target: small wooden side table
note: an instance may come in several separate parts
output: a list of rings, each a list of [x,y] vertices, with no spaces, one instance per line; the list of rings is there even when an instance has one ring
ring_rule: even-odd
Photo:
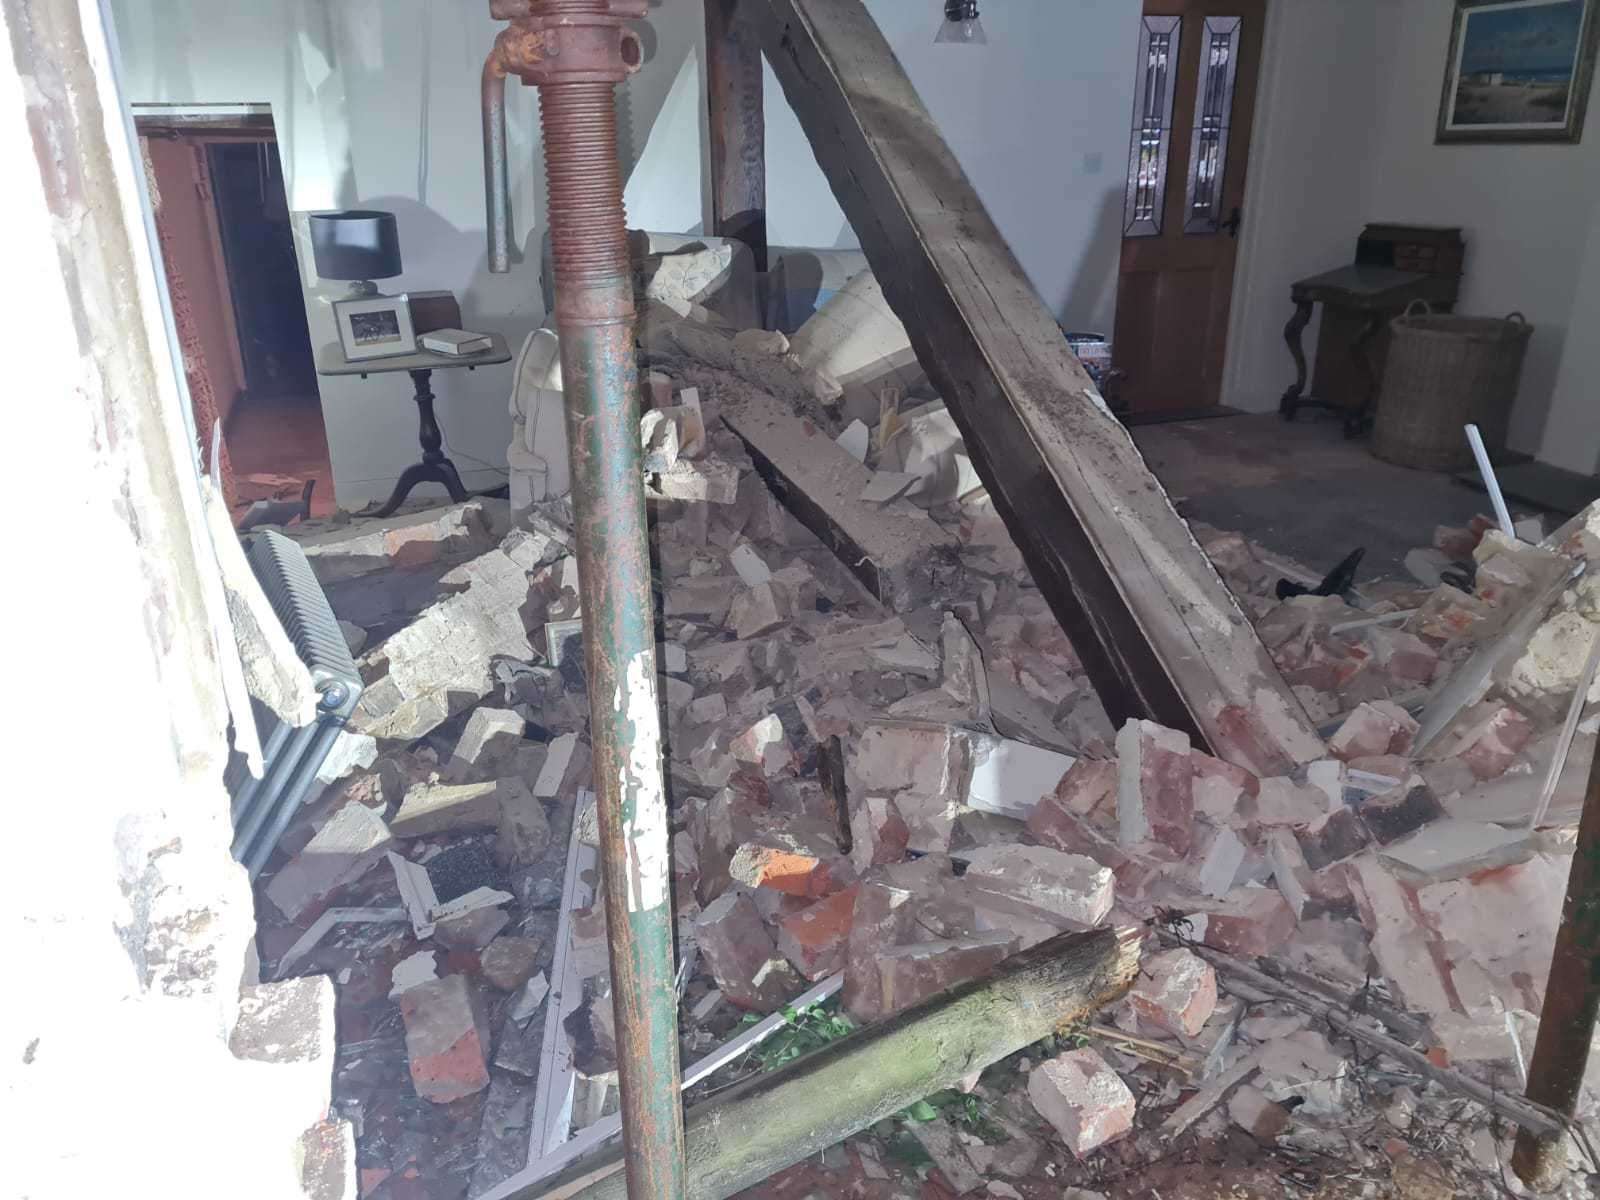
[[[489,349],[472,355],[452,356],[424,351],[375,359],[352,361],[346,359],[339,343],[323,344],[317,355],[318,374],[333,376],[384,374],[404,371],[410,374],[414,385],[414,399],[419,413],[419,439],[423,459],[403,470],[389,500],[372,515],[382,517],[391,515],[419,483],[435,482],[445,486],[453,502],[462,502],[469,497],[454,464],[442,451],[442,436],[434,413],[431,374],[435,369],[474,368],[508,362],[512,357],[504,337],[499,334],[489,334],[492,344]]]

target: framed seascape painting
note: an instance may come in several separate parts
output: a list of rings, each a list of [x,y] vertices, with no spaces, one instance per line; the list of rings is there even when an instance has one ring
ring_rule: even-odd
[[[1436,139],[1440,142],[1578,142],[1581,138],[1596,53],[1596,9],[1600,0],[1457,0]]]

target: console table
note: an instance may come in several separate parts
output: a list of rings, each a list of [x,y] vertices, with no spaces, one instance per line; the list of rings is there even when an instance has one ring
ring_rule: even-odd
[[[1280,414],[1290,421],[1303,406],[1342,412],[1346,436],[1355,436],[1370,426],[1386,353],[1388,321],[1402,314],[1413,300],[1422,299],[1437,311],[1450,312],[1457,298],[1464,256],[1464,245],[1458,228],[1369,224],[1358,240],[1355,263],[1297,281],[1290,288],[1295,310],[1283,332],[1296,369],[1296,378],[1280,399]],[[1301,337],[1319,303],[1324,306],[1314,375],[1307,393],[1308,365]]]
[[[469,498],[454,464],[442,451],[442,436],[434,413],[431,374],[435,369],[467,369],[509,362],[512,356],[503,335],[490,334],[492,347],[473,355],[453,356],[424,351],[356,362],[346,359],[339,343],[323,344],[317,355],[317,373],[330,376],[382,374],[404,372],[411,376],[419,418],[419,439],[423,459],[403,470],[389,500],[372,515],[382,517],[391,515],[419,483],[435,482],[444,486],[455,503]]]

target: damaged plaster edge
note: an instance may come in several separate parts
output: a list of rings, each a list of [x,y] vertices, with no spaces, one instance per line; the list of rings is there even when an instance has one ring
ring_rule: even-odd
[[[15,144],[17,163],[27,154],[39,176],[39,209],[25,215],[49,233],[62,308],[60,340],[73,342],[75,391],[95,429],[91,467],[110,522],[120,526],[117,564],[102,563],[109,576],[123,570],[139,584],[121,595],[136,607],[164,708],[155,719],[164,720],[179,787],[118,826],[113,854],[123,905],[117,922],[141,984],[166,994],[208,997],[224,1032],[236,1021],[239,986],[250,980],[254,925],[247,881],[229,854],[228,802],[221,780],[228,754],[226,705],[218,647],[218,628],[230,629],[212,548],[205,538],[197,470],[170,337],[161,319],[155,263],[141,206],[143,194],[101,11],[91,0],[10,0],[5,19],[17,82],[24,97],[28,131]]]

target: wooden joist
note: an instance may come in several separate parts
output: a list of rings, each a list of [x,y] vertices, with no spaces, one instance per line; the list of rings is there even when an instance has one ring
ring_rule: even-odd
[[[976,468],[1044,594],[1076,646],[1113,722],[1140,715],[1186,731],[1205,749],[1258,773],[1274,774],[1322,755],[1324,745],[1240,610],[1120,424],[1110,415],[979,199],[861,0],[760,0],[752,6],[763,48],[896,314],[905,323],[921,364],[950,407]]]

